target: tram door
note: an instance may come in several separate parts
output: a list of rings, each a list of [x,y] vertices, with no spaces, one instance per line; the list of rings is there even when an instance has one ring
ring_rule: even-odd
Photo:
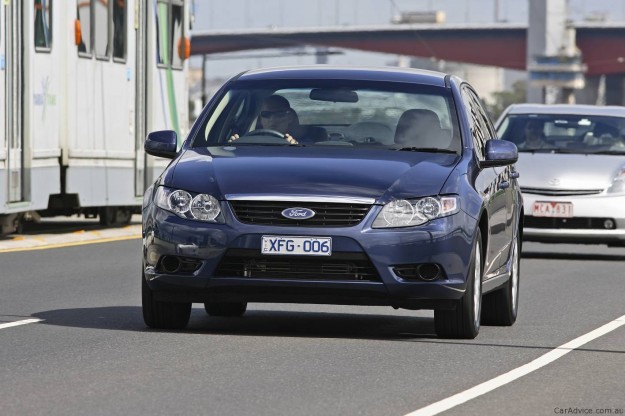
[[[146,177],[145,168],[146,156],[143,148],[144,142],[147,132],[147,96],[148,92],[147,85],[147,21],[147,1],[137,0],[137,4],[134,9],[137,14],[135,22],[137,28],[136,33],[136,59],[135,82],[136,82],[135,107],[135,195],[139,196],[143,195],[145,187],[145,183],[150,179]]]
[[[6,79],[6,47],[5,49],[6,32],[5,7],[0,5],[0,172],[3,172],[4,167],[4,163],[6,159],[7,142],[6,135],[6,93],[5,89]],[[0,189],[6,189],[6,183],[0,183]],[[0,200],[2,200],[7,196],[3,194],[0,196]]]
[[[168,129],[176,131],[180,146],[186,132],[187,108],[186,57],[188,34],[189,4],[182,0],[155,0],[153,1],[139,1],[136,9],[138,13],[136,37],[136,117],[136,136],[135,188],[138,196],[143,194],[145,188],[156,179],[168,163],[165,159],[146,157],[143,146],[146,135],[149,131]],[[184,120],[185,126],[181,126],[180,120]]]
[[[23,52],[23,38],[22,1],[12,1],[5,4],[4,34],[5,50],[4,62],[5,68],[5,92],[4,97],[5,103],[5,122],[4,131],[6,139],[7,153],[7,178],[8,202],[18,202],[24,200],[23,188],[24,180],[23,151],[24,147],[23,127],[23,65],[24,61]]]

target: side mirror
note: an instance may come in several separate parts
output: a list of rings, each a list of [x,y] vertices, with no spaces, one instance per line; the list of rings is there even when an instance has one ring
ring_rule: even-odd
[[[509,165],[515,163],[518,159],[518,150],[515,144],[506,140],[493,139],[486,142],[485,150],[486,150],[485,160],[480,162],[480,167],[496,167]]]
[[[144,145],[145,152],[153,156],[154,156],[172,159],[176,157],[177,153],[177,135],[175,131],[169,130],[165,130],[161,131],[157,131],[149,133],[146,138]]]
[[[82,42],[82,33],[81,24],[80,20],[76,19],[74,22],[75,45],[79,47]]]
[[[183,61],[189,59],[191,52],[191,46],[190,39],[187,37],[183,37],[179,39],[177,47],[178,53],[179,58]]]

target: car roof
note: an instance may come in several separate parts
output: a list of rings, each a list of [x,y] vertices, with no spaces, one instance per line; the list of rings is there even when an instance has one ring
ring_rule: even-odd
[[[249,80],[253,81],[260,80],[299,79],[338,79],[372,81],[403,82],[444,87],[446,86],[445,80],[446,74],[439,72],[409,68],[387,67],[367,67],[335,66],[320,64],[321,65],[277,67],[252,70],[246,72],[240,75],[239,80]]]
[[[602,116],[625,117],[625,107],[617,106],[602,106],[592,105],[570,104],[513,104],[508,108],[507,113],[510,114],[547,114],[570,115],[587,115]]]

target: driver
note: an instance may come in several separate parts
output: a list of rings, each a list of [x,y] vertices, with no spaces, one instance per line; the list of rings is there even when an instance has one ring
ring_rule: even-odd
[[[283,134],[288,143],[293,144],[299,144],[294,136],[298,136],[301,129],[297,115],[290,105],[289,101],[284,97],[277,95],[271,95],[264,100],[262,104],[257,125],[257,129],[264,129],[273,130]],[[229,143],[239,139],[239,135],[237,133],[229,138]]]

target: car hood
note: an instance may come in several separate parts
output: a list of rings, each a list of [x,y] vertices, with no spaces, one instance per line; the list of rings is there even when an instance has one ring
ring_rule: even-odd
[[[595,190],[604,189],[610,186],[616,173],[625,165],[625,156],[603,155],[563,154],[539,153],[530,153],[520,152],[516,168],[520,175],[518,182],[522,188],[529,188],[571,190]]]
[[[459,158],[457,155],[383,150],[334,149],[327,146],[316,148],[259,146],[249,147],[232,147],[186,150],[173,167],[173,174],[166,175],[165,185],[199,193],[210,193],[221,199],[229,195],[266,195],[313,196],[372,198],[382,203],[389,199],[438,194]]]

